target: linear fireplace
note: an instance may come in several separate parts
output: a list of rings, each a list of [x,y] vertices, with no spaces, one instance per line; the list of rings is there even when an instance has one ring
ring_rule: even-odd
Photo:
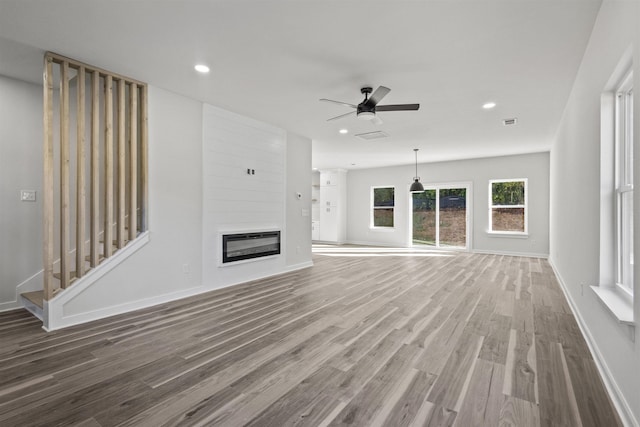
[[[222,263],[224,264],[239,261],[281,254],[281,246],[280,231],[262,231],[260,232],[254,232],[230,234],[222,234]]]

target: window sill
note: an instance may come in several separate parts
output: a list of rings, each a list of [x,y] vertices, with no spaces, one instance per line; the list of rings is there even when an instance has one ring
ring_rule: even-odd
[[[491,231],[487,231],[486,234],[490,237],[497,237],[516,238],[525,239],[529,238],[529,233],[509,232]]]
[[[370,227],[371,232],[372,231],[381,232],[393,232],[395,231],[395,227]]]
[[[591,286],[591,288],[611,314],[616,318],[619,323],[631,326],[635,326],[632,301],[620,291],[614,287],[606,286]]]

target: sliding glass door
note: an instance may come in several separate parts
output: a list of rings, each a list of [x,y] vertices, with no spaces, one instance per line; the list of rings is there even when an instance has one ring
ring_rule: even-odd
[[[412,194],[412,241],[414,245],[422,245],[443,248],[468,248],[468,220],[467,197],[470,193],[468,184],[464,186],[456,185],[440,185],[438,186],[426,186],[425,192]]]

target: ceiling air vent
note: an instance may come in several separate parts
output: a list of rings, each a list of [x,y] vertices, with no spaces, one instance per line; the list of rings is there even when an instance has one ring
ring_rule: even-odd
[[[365,140],[371,140],[385,138],[389,136],[387,133],[380,131],[372,131],[374,132],[369,132],[365,133],[357,134],[355,136]]]
[[[503,119],[503,124],[504,126],[508,126],[517,124],[517,118],[509,118],[507,119]]]

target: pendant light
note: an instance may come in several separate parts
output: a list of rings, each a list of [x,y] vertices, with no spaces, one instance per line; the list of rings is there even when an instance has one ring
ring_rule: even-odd
[[[417,153],[419,149],[415,148],[414,150],[415,154],[415,158],[416,174],[414,178],[414,182],[411,184],[410,189],[410,193],[420,193],[425,191],[423,186],[422,183],[420,183],[417,170]]]

